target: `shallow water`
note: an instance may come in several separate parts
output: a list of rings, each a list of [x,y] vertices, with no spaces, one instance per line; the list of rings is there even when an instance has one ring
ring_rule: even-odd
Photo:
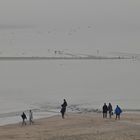
[[[139,88],[140,78],[139,74],[140,68],[140,61],[128,60],[122,60],[39,60],[31,61],[33,60],[10,61],[0,61],[0,118],[1,118],[0,123],[3,118],[9,117],[9,113],[16,112],[11,115],[13,117],[17,116],[19,120],[21,111],[26,110],[32,109],[36,109],[35,116],[42,117],[41,112],[43,112],[47,115],[48,112],[55,114],[59,114],[60,105],[65,97],[68,102],[69,107],[68,111],[75,111],[85,109],[101,109],[104,102],[108,103],[111,102],[114,108],[118,104],[124,109],[140,109],[140,99]]]

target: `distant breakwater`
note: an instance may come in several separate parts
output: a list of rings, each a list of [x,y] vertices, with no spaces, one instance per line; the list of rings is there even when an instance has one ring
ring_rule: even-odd
[[[118,56],[114,57],[107,57],[103,56],[105,57],[99,56],[92,56],[88,57],[90,56],[86,57],[40,57],[36,56],[26,57],[13,57],[9,56],[11,57],[7,56],[9,57],[0,57],[0,60],[96,60],[107,59],[111,60],[120,59],[133,59],[129,57],[122,57]]]

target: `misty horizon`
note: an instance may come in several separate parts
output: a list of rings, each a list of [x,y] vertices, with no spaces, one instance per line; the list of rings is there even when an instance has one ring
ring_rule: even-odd
[[[99,1],[97,0],[73,0],[69,1],[63,0],[56,1],[58,0],[29,0],[31,1],[26,0],[22,1],[16,0],[0,1],[0,21],[1,19],[0,28],[0,51],[5,53],[21,51],[29,51],[41,50],[43,52],[49,49],[63,50],[67,49],[71,51],[94,52],[98,50],[101,52],[113,52],[136,53],[140,53],[139,49],[140,19],[139,15],[140,11],[140,2],[136,0],[135,1],[127,0],[120,0],[116,1],[108,0],[104,1],[104,0]]]

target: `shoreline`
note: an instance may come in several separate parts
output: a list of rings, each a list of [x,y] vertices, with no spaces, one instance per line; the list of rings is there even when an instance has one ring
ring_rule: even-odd
[[[21,110],[19,114],[19,112],[14,115],[10,116],[0,117],[0,127],[8,125],[12,125],[14,124],[21,123],[22,121],[20,114],[23,112]],[[33,110],[33,114],[34,120],[38,120],[45,119],[55,116],[61,116],[60,111],[59,113],[59,109],[58,112],[53,113],[49,111],[45,112],[47,111],[43,112],[45,111],[41,112],[40,111],[38,112],[34,112]],[[92,110],[86,111],[77,111],[73,112],[69,111],[70,112],[66,114],[100,114],[101,117],[102,115],[102,111],[100,110],[95,109],[93,112],[93,110],[91,111]],[[124,109],[123,112],[123,114],[127,114],[130,115],[135,114],[140,116],[140,111],[138,110],[130,110]],[[27,120],[26,120],[28,124],[29,119],[28,118],[29,117],[28,114],[28,110],[25,110],[27,111],[23,111],[26,113],[27,117]],[[4,116],[2,113],[1,116]],[[8,114],[10,113],[5,113]],[[114,114],[113,116],[115,116]],[[13,112],[12,113],[13,115]]]
[[[134,140],[134,139],[139,140],[140,138],[140,132],[139,134],[140,126],[140,114],[122,114],[121,119],[119,120],[115,120],[113,115],[112,119],[106,118],[108,119],[103,119],[101,113],[67,113],[65,119],[61,119],[61,115],[55,115],[51,117],[44,118],[35,120],[35,123],[32,125],[21,126],[21,124],[19,123],[6,125],[4,126],[0,126],[0,139],[5,140],[28,140],[26,139],[33,140],[59,140],[63,139],[68,140],[94,140],[92,139],[99,140],[125,140],[123,139]]]
[[[62,119],[61,114],[61,113],[51,115],[49,113],[47,117],[47,115],[44,117],[39,117],[32,120],[35,122],[39,122],[44,120],[48,120],[52,118],[56,118],[57,117],[63,120],[67,119],[69,116],[78,116],[82,115],[80,116],[84,115],[91,116],[89,115],[97,116],[102,119],[105,120],[112,120],[114,119],[115,121],[115,114],[111,116],[113,117],[111,119],[109,118],[109,114],[107,114],[107,118],[103,119],[102,116],[102,112],[70,112],[65,114],[65,119]],[[135,119],[132,118],[136,118],[134,117],[139,116],[139,121],[140,119],[140,112],[135,111],[137,112],[130,111],[126,111],[121,114],[121,119],[117,121],[119,121],[123,120],[124,121],[126,119],[130,119],[131,121]],[[5,125],[0,125],[0,129],[2,127],[15,125],[22,124],[22,120],[20,119],[20,121],[15,122],[11,123],[3,124]],[[26,122],[28,126],[29,124],[29,120],[27,118]],[[50,112],[46,112],[46,114],[48,113]],[[20,116],[18,117],[20,118]]]

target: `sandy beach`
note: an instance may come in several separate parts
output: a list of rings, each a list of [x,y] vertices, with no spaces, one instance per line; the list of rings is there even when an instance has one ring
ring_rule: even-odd
[[[56,140],[140,140],[140,114],[129,113],[125,113],[121,116],[121,120],[115,120],[114,117],[110,120],[109,118],[105,119],[102,118],[102,114],[98,113],[82,113],[80,114],[73,113],[69,114],[66,114],[66,115],[65,119],[62,119],[60,115],[54,116],[53,117],[36,120],[35,121],[33,125],[26,124],[28,125],[22,127],[21,123],[15,124],[10,124],[5,126],[1,126],[0,129],[0,139],[3,140]]]

